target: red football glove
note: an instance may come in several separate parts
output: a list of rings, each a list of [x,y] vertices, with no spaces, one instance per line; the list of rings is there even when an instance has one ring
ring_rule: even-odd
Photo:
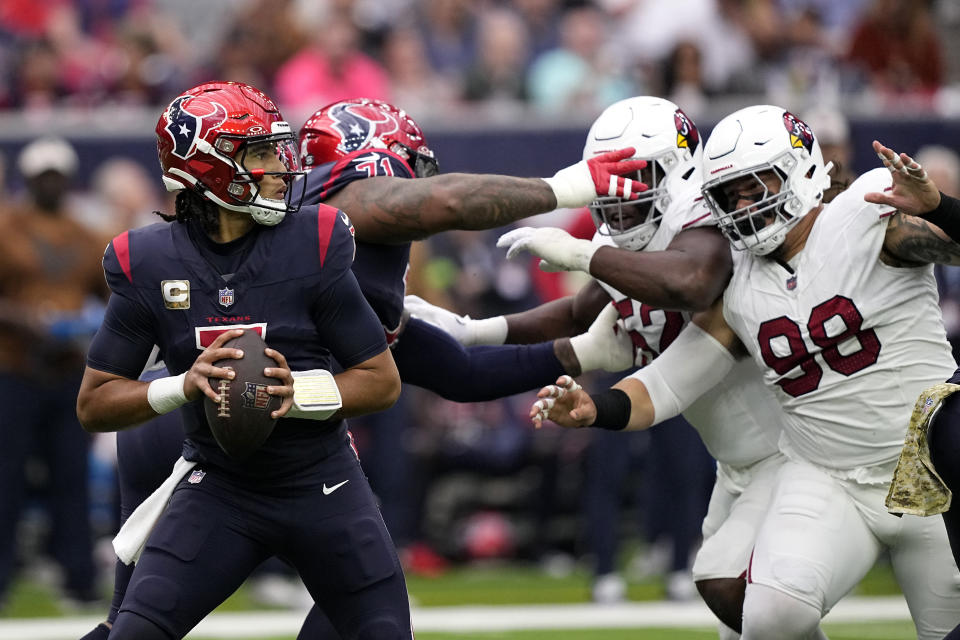
[[[556,196],[558,208],[572,208],[585,206],[600,196],[613,196],[630,200],[635,199],[649,187],[645,184],[622,175],[637,172],[646,166],[646,161],[631,159],[635,152],[635,148],[626,148],[605,153],[580,162],[557,172],[553,177],[544,179],[552,188]]]

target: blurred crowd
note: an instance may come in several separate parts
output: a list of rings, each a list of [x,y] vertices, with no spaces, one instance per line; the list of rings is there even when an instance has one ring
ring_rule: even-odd
[[[695,119],[717,95],[764,95],[773,103],[851,104],[862,98],[883,114],[949,110],[951,35],[960,31],[960,4],[946,0],[270,0],[0,0],[0,110],[39,113],[61,107],[116,109],[164,104],[187,86],[213,78],[247,81],[275,96],[293,125],[327,102],[358,96],[386,99],[424,120],[480,113],[495,122],[519,113],[592,118],[607,104],[633,95],[658,94],[679,103]],[[594,600],[611,602],[625,598],[624,571],[637,578],[663,574],[665,595],[678,599],[695,597],[688,570],[713,477],[713,464],[689,427],[673,425],[631,435],[530,429],[526,414],[532,395],[488,403],[457,404],[409,386],[393,410],[350,422],[371,483],[383,501],[385,517],[409,571],[435,575],[453,562],[499,558],[537,560],[551,571],[567,571],[579,558],[589,558]],[[116,527],[112,436],[87,437],[69,412],[52,413],[51,390],[76,384],[74,365],[50,369],[50,362],[80,362],[105,296],[98,260],[108,239],[123,230],[160,220],[151,212],[174,210],[154,176],[137,162],[117,157],[93,169],[89,184],[72,183],[81,161],[67,140],[41,138],[0,164],[0,177],[14,177],[0,186],[0,347],[0,377],[26,408],[13,422],[32,429],[0,429],[0,467],[7,498],[0,504],[0,609],[16,568],[48,554],[59,562],[65,595],[80,602],[99,599],[93,541],[109,539]],[[583,282],[573,275],[542,274],[531,261],[506,261],[493,232],[447,232],[415,246],[408,291],[478,318],[515,312],[575,291]],[[849,123],[836,108],[803,114],[821,140],[826,159],[852,168]],[[930,146],[915,154],[944,192],[960,197],[960,159],[954,149]],[[937,267],[946,323],[953,344],[960,345],[960,277],[955,269]],[[589,238],[594,230],[585,211],[563,211],[540,220]],[[90,531],[77,526],[78,491],[89,495]],[[622,542],[632,537],[641,551],[631,563],[624,559]],[[24,364],[24,344],[40,345],[33,360]],[[103,567],[113,561],[106,545]]]
[[[0,108],[35,110],[56,107],[159,105],[185,87],[214,78],[249,82],[274,96],[291,122],[301,121],[321,104],[363,95],[399,104],[422,120],[473,110],[501,119],[520,113],[593,115],[606,105],[631,95],[656,94],[678,102],[695,120],[714,97],[734,94],[765,96],[774,104],[795,104],[799,97],[849,105],[859,99],[880,113],[921,109],[945,112],[958,106],[947,89],[959,79],[947,65],[960,23],[960,8],[951,0],[461,0],[48,0],[1,0],[0,9]]]

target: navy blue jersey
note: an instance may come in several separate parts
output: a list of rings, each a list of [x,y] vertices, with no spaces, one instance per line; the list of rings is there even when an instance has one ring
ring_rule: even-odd
[[[410,243],[391,245],[366,243],[358,240],[356,258],[353,271],[367,300],[378,316],[391,343],[396,338],[401,318],[406,287],[406,279],[409,262]],[[370,149],[354,152],[337,161],[319,166],[307,174],[304,203],[320,203],[353,181],[379,176],[410,178],[414,177],[409,167],[402,158],[384,149]]]
[[[113,294],[103,327],[91,347],[87,362],[91,368],[136,379],[153,344],[157,344],[171,374],[179,374],[189,369],[201,351],[226,329],[241,327],[258,331],[269,346],[283,354],[292,370],[332,369],[334,358],[346,369],[385,351],[386,345],[376,317],[364,301],[350,269],[355,251],[348,216],[330,206],[305,207],[273,228],[258,229],[235,273],[227,280],[213,268],[209,257],[189,236],[186,223],[161,223],[123,233],[112,241],[104,256],[104,270]],[[337,441],[345,428],[340,420],[324,422],[283,418],[265,443],[251,458],[239,463],[229,458],[217,445],[206,422],[201,400],[187,404],[182,412],[187,436],[184,457],[221,467],[242,479],[275,481],[271,488],[282,489],[286,482],[306,482],[330,449],[330,439],[317,437],[328,433]]]

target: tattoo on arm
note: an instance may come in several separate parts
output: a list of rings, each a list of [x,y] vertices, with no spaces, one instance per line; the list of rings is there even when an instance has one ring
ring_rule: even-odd
[[[374,178],[349,185],[330,199],[327,203],[347,211],[356,226],[358,239],[364,241],[398,243],[421,239],[431,234],[450,229],[477,230],[498,228],[525,217],[552,210],[556,206],[555,195],[543,180],[493,175],[449,174],[432,178],[412,179],[394,179]]]
[[[924,219],[897,212],[891,217],[887,230],[881,256],[885,263],[898,267],[908,267],[931,263],[954,265],[960,265],[960,245],[947,238],[939,229]]]

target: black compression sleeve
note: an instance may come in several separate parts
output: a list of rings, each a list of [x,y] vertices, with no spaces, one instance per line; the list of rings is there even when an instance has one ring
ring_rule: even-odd
[[[632,404],[628,394],[620,389],[612,388],[591,397],[597,409],[597,415],[594,423],[589,426],[610,430],[624,430],[629,422]]]
[[[960,243],[960,200],[944,194],[941,191],[941,199],[939,204],[934,210],[918,216],[934,224],[941,229],[955,242]]]

